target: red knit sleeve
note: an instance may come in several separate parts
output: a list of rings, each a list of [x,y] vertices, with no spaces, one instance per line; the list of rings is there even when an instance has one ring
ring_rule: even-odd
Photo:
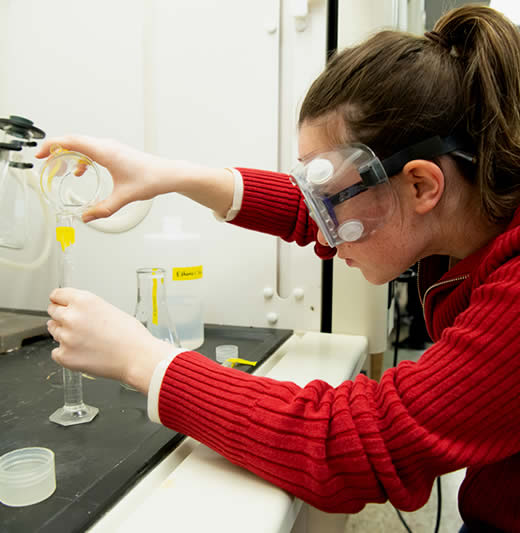
[[[406,361],[384,373],[379,384],[362,375],[335,388],[316,380],[301,388],[292,383],[252,376],[233,369],[223,368],[194,351],[181,354],[170,365],[164,377],[159,400],[159,414],[163,424],[201,441],[229,459],[317,507],[330,512],[357,512],[368,502],[382,502],[389,498],[397,508],[411,511],[420,507],[427,501],[435,478],[441,474],[471,465],[493,463],[519,451],[520,422],[520,341],[520,282],[517,275],[520,259],[501,268],[473,292],[470,304],[417,363]]]
[[[287,174],[244,168],[237,168],[243,176],[244,190],[241,210],[231,223],[238,226],[277,236],[288,242],[295,242],[302,247],[315,241],[315,252],[321,259],[329,259],[335,255],[336,249],[325,246],[316,241],[317,228],[315,223],[310,216],[299,189],[292,184]]]

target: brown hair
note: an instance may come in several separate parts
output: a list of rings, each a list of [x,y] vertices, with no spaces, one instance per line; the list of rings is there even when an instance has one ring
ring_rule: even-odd
[[[466,178],[478,184],[483,212],[493,221],[503,221],[510,218],[520,203],[520,30],[496,10],[480,5],[467,5],[447,12],[436,24],[433,33],[426,37],[391,31],[382,31],[358,46],[346,49],[335,55],[308,91],[300,110],[299,123],[340,113],[353,140],[367,144],[381,157],[385,157],[407,146],[435,135],[463,134],[469,139],[477,159],[477,165],[457,163]]]

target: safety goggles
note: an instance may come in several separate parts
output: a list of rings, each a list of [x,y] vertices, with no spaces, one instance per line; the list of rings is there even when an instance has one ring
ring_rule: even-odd
[[[445,154],[457,152],[461,155],[470,157],[463,151],[468,144],[453,136],[443,138],[436,136],[406,148],[381,161],[367,145],[356,143],[340,146],[329,152],[320,154],[298,164],[291,173],[292,183],[300,189],[310,214],[325,237],[330,246],[334,247],[342,243],[358,241],[372,234],[392,216],[397,204],[396,194],[389,182],[389,177],[398,174],[407,163],[415,159],[431,159]]]

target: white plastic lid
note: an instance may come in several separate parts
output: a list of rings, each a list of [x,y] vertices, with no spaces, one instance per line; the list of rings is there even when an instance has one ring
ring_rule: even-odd
[[[232,358],[238,358],[238,346],[234,345],[220,345],[216,347],[215,351],[216,353],[216,360],[220,363],[224,363],[227,359]]]
[[[14,450],[5,454],[0,457],[0,502],[7,506],[18,507],[30,505],[40,502],[52,495],[56,489],[55,466],[55,459],[54,452],[50,449],[38,447],[28,447]]]

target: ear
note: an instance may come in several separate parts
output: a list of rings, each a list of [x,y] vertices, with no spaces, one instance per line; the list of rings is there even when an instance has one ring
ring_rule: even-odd
[[[430,161],[424,160],[414,160],[407,163],[402,171],[405,182],[408,186],[410,193],[411,200],[415,210],[419,214],[425,214],[431,211],[437,205],[441,198],[445,187],[445,177],[440,167],[436,164]]]

